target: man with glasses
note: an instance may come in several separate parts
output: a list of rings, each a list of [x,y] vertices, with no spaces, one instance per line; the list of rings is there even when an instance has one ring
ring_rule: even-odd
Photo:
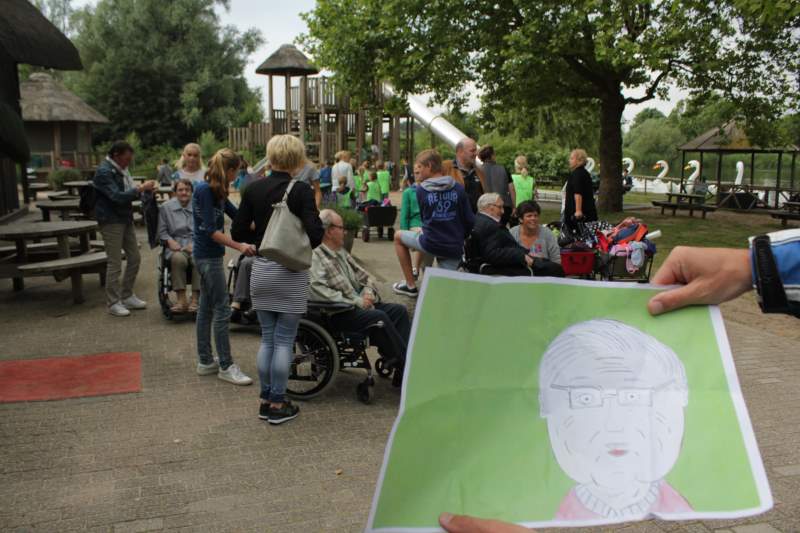
[[[674,351],[653,337],[622,322],[606,319],[596,319],[572,325],[563,331],[550,343],[540,363],[539,380],[540,416],[546,420],[552,449],[561,469],[577,483],[561,502],[554,518],[559,520],[637,519],[652,513],[673,514],[689,512],[693,509],[683,496],[665,480],[680,455],[684,431],[684,410],[688,403],[688,385],[684,366]]]
[[[396,368],[393,383],[399,386],[410,333],[410,320],[405,306],[381,302],[375,283],[344,248],[344,228],[342,218],[333,210],[325,209],[320,212],[320,218],[325,229],[322,244],[313,250],[310,277],[311,288],[310,300],[337,303],[345,303],[355,306],[352,310],[336,314],[331,317],[332,326],[339,330],[362,332],[369,337],[371,343],[387,361],[387,366]]]

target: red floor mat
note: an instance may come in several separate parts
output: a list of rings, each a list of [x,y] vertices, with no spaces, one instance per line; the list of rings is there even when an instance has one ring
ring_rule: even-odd
[[[127,353],[110,353],[29,360],[0,361],[0,402],[38,401],[137,392],[141,390],[141,355],[137,351]]]

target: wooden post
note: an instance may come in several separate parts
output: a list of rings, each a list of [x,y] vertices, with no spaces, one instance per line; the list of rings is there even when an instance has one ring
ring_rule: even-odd
[[[751,152],[750,175],[750,182],[751,186],[754,185],[754,169],[755,155],[755,151]]]
[[[327,130],[327,115],[326,115],[324,102],[320,98],[320,105],[321,107],[319,115],[320,125],[320,136],[319,161],[320,165],[324,165],[329,157],[328,153],[327,138],[328,137]]]
[[[361,163],[361,156],[366,135],[366,118],[363,110],[358,110],[356,117],[356,159],[358,163]]]
[[[273,78],[272,74],[268,74],[268,87],[267,110],[267,121],[272,125],[274,120],[273,113]]]
[[[299,125],[300,139],[305,145],[306,139],[306,123],[307,89],[307,76],[303,76],[300,81],[298,94],[299,114]]]
[[[722,159],[723,155],[721,151],[717,151],[718,158],[716,171],[717,193],[717,200],[716,205],[719,205],[721,198],[721,193],[720,195],[721,187]]]
[[[57,168],[58,164],[57,163],[61,158],[61,126],[60,122],[53,122],[53,154],[54,152],[53,168]]]
[[[392,179],[396,186],[399,184],[399,166],[401,154],[400,139],[400,115],[391,116],[390,135],[390,159],[393,163],[392,175]]]
[[[796,162],[796,158],[797,152],[793,152],[792,154],[791,167],[790,187],[793,192],[795,189],[795,178]]]
[[[288,73],[284,76],[285,82],[285,97],[286,101],[285,106],[285,115],[287,123],[286,132],[287,134],[291,134],[292,113],[291,106],[291,77]]]
[[[776,210],[779,206],[780,193],[781,183],[782,159],[783,152],[781,150],[778,154],[777,170],[775,192],[774,206]]]
[[[682,151],[681,167],[680,176],[679,188],[679,192],[685,192],[684,183],[684,174],[685,170],[684,168],[686,164],[686,152]],[[670,193],[672,190],[670,186]]]

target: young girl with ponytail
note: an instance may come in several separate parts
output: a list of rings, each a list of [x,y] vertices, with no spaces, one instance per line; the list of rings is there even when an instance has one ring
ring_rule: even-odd
[[[202,375],[218,374],[219,379],[238,385],[249,385],[253,380],[245,375],[232,360],[229,338],[230,310],[223,261],[226,246],[234,249],[247,256],[255,256],[256,248],[251,244],[236,242],[224,233],[224,213],[231,218],[236,217],[237,209],[228,199],[229,184],[235,179],[240,166],[240,157],[227,147],[218,151],[210,160],[204,181],[195,185],[193,196],[193,217],[194,221],[193,248],[194,263],[200,274],[201,288],[196,324],[198,357],[197,374]],[[211,339],[212,321],[218,361],[212,356]]]

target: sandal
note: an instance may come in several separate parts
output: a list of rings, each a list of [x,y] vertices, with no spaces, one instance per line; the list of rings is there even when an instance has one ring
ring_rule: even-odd
[[[171,305],[170,311],[174,313],[185,313],[189,309],[188,304],[185,304],[177,303],[172,306]]]

